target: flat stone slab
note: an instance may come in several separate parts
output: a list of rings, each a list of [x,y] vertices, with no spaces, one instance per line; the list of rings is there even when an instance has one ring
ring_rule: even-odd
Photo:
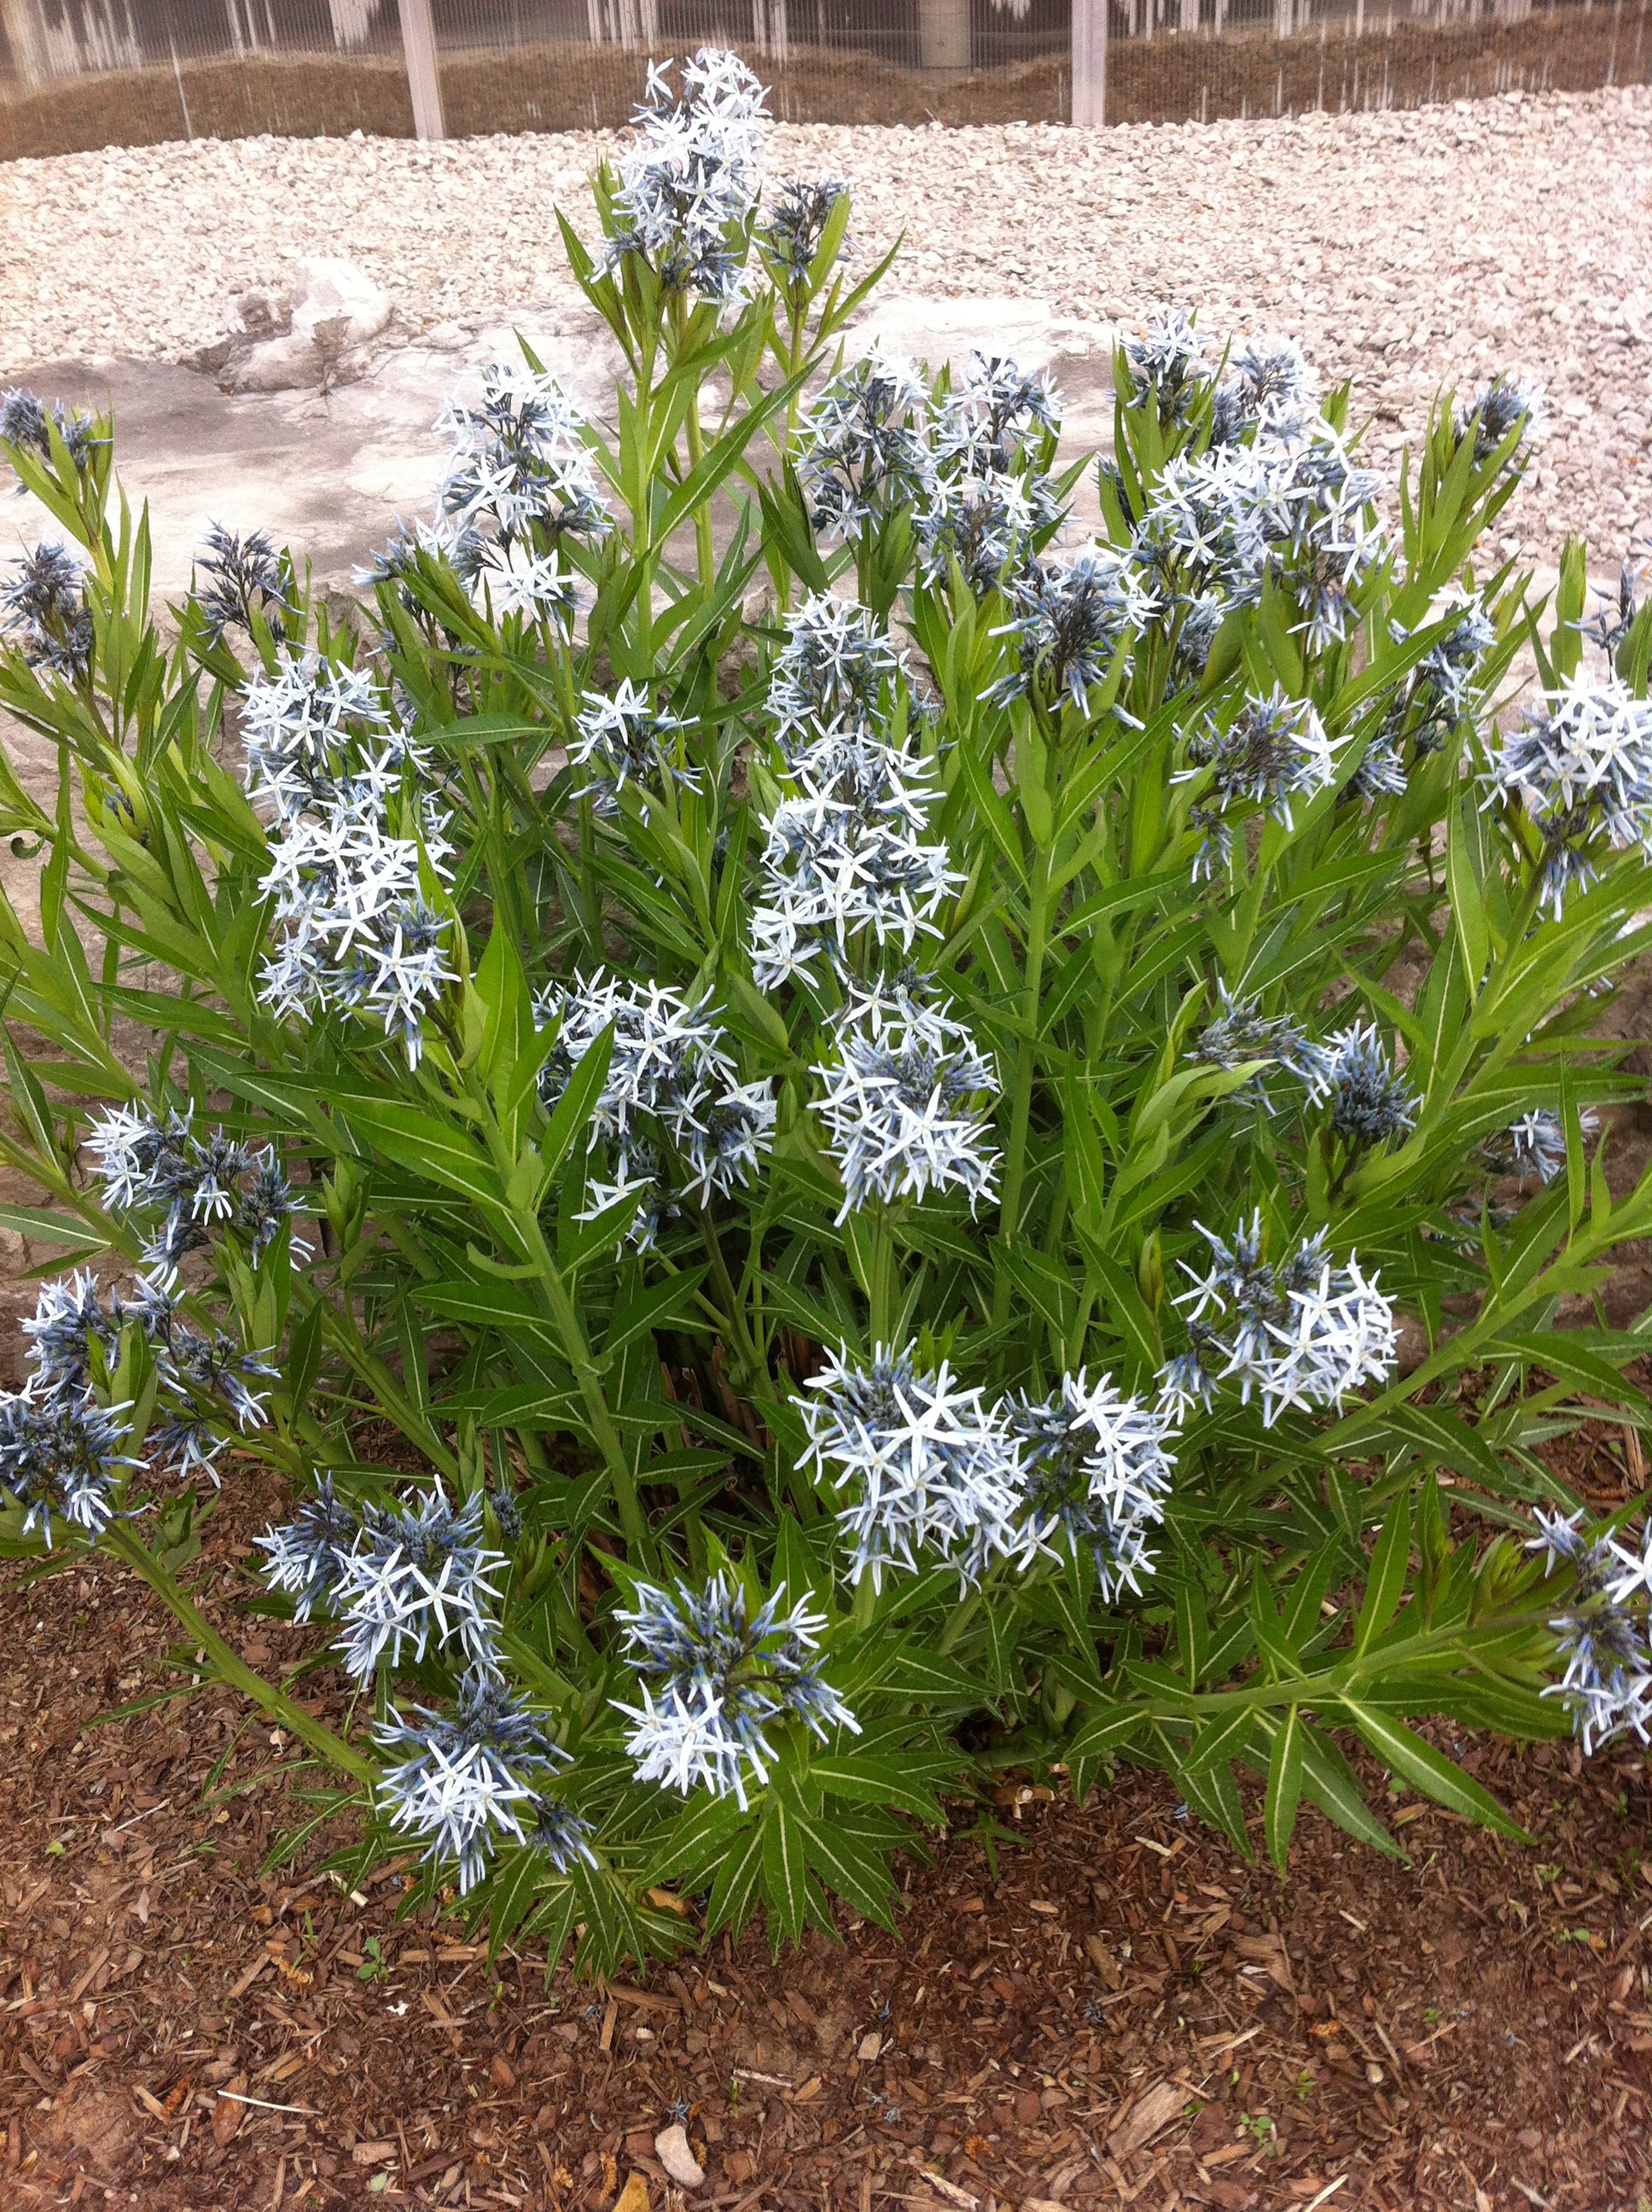
[[[494,361],[519,359],[519,333],[592,420],[609,418],[620,355],[605,324],[581,302],[527,311],[515,319],[438,325],[417,341],[384,349],[364,376],[327,391],[224,393],[211,375],[179,365],[121,360],[48,362],[19,378],[43,397],[114,412],[118,469],[131,499],[149,501],[157,593],[176,599],[188,588],[192,561],[213,522],[240,531],[261,527],[311,567],[317,584],[334,592],[351,589],[353,572],[392,535],[398,516],[408,522],[431,512],[444,451],[432,428],[445,398],[478,390],[480,371]],[[1108,443],[1111,418],[1110,326],[1057,316],[1045,301],[907,296],[885,301],[845,337],[846,359],[859,359],[875,340],[938,371],[944,361],[961,371],[973,350],[1013,356],[1028,370],[1049,370],[1065,398],[1066,441],[1075,449]],[[12,540],[60,534],[45,512],[27,498],[5,511]],[[1077,526],[1088,529],[1095,520],[1094,493],[1080,488]]]

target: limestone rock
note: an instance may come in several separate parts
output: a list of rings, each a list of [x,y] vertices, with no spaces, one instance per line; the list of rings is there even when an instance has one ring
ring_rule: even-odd
[[[370,364],[372,343],[385,332],[394,309],[390,295],[355,264],[342,257],[313,257],[300,263],[290,295],[255,289],[241,293],[237,302],[238,336],[218,368],[222,388],[241,394],[325,387],[359,378]]]
[[[683,2189],[696,2189],[704,2183],[705,2173],[689,2147],[684,2129],[680,2123],[674,2123],[655,2136],[654,2149],[661,2165],[671,2179]]]

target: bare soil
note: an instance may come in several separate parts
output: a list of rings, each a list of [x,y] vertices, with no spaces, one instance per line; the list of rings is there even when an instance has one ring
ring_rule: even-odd
[[[262,1871],[272,1842],[304,1817],[282,1747],[217,1691],[99,1726],[108,1705],[173,1684],[167,1623],[137,1587],[103,1564],[40,1580],[0,1570],[0,1631],[13,1662],[0,1744],[13,1794],[0,1845],[0,2200],[9,2212],[77,2203],[240,2211],[394,2203],[600,2212],[636,2176],[647,2203],[779,2212],[1114,2206],[1352,2212],[1629,2212],[1651,2197],[1652,1786],[1637,1751],[1582,1762],[1571,1747],[1455,1746],[1528,1829],[1530,1845],[1503,1843],[1399,1792],[1384,1807],[1408,1856],[1382,1861],[1305,1814],[1286,1882],[1199,1826],[1162,1778],[1128,1768],[1081,1809],[1056,1776],[1011,1778],[991,1802],[964,1807],[933,1863],[908,1866],[898,1938],[854,1921],[774,1963],[756,1931],[649,1978],[592,1987],[528,1952],[489,1963],[445,1920],[398,1917],[399,1864],[347,1895],[311,1843],[276,1874]],[[252,1536],[282,1499],[239,1476],[189,1579],[253,1663],[287,1668],[316,1636],[244,1614]],[[1598,1511],[1644,1482],[1645,1466],[1619,1431],[1570,1438],[1556,1460]],[[677,2118],[708,2178],[686,2200],[668,2192],[654,2138]],[[311,1675],[316,1710],[337,1717],[343,1679]]]
[[[1108,58],[1108,122],[1179,122],[1310,112],[1400,108],[1520,88],[1576,90],[1645,81],[1652,69],[1647,0],[1539,12],[1521,22],[1397,21],[1386,31],[1375,5],[1364,38],[1326,26],[1284,40],[1257,33],[1177,35],[1113,41]],[[185,137],[413,136],[410,100],[400,54],[289,53],[212,57],[164,67],[76,78],[0,99],[0,158],[41,157],[116,144],[148,145]],[[773,88],[773,112],[787,122],[866,125],[1066,123],[1072,110],[1066,52],[959,76],[896,66],[865,53],[798,46],[785,64],[752,51],[746,57]],[[638,57],[623,48],[549,44],[445,52],[440,62],[444,118],[450,137],[621,127],[629,119],[637,93]]]

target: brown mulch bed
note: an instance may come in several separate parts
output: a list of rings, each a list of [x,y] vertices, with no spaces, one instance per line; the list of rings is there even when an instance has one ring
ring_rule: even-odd
[[[1530,1828],[1532,1848],[1501,1842],[1412,1798],[1388,1802],[1408,1862],[1381,1861],[1305,1814],[1285,1885],[1190,1820],[1162,1778],[1128,1770],[1082,1810],[1029,1783],[1003,1790],[987,1839],[962,1832],[907,1872],[901,1939],[859,1924],[774,1962],[756,1934],[635,1983],[597,1989],[509,1953],[496,1972],[445,1923],[397,1920],[398,1870],[350,1894],[316,1871],[317,1845],[276,1875],[259,1872],[272,1838],[298,1819],[271,1736],[216,1691],[100,1727],[99,1711],[164,1683],[169,1623],[117,1568],[100,1563],[30,1584],[15,1565],[0,1578],[0,1624],[12,1675],[0,1743],[11,1795],[0,1842],[1,2204],[224,2208],[415,2203],[606,2209],[635,2174],[657,2209],[667,2202],[654,2136],[679,2116],[708,2177],[686,2202],[749,2211],[1111,2206],[1309,2207],[1625,2212],[1650,2198],[1652,1794],[1640,1755],[1579,1760],[1570,1746],[1469,1747],[1467,1762]],[[217,1516],[190,1578],[258,1663],[290,1663],[313,1633],[235,1614],[252,1534],[278,1500],[246,1484]],[[1621,1495],[1629,1473],[1606,1455],[1586,1486]],[[203,1784],[228,1749],[218,1786],[239,1794],[203,1802]]]
[[[1402,107],[1512,88],[1580,90],[1644,79],[1652,67],[1646,0],[1611,7],[1541,9],[1518,23],[1500,23],[1491,15],[1438,23],[1400,17],[1388,27],[1375,4],[1360,40],[1327,25],[1282,40],[1258,32],[1114,40],[1107,56],[1108,122],[1182,121],[1320,109]],[[410,99],[400,53],[264,53],[180,59],[178,64],[63,80],[0,99],[0,159],[216,136],[413,135]],[[751,50],[747,57],[773,89],[773,112],[787,121],[895,125],[1066,122],[1072,112],[1067,52],[957,76],[902,67],[867,53],[795,46],[786,64]],[[516,47],[444,52],[440,66],[445,121],[449,136],[623,126],[637,99],[638,58],[623,48],[525,44]]]

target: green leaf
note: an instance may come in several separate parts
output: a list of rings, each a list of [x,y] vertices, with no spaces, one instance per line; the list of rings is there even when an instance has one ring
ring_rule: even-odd
[[[112,1240],[100,1231],[95,1224],[80,1217],[53,1210],[0,1204],[0,1226],[28,1238],[60,1246],[70,1246],[82,1253],[112,1249]]]
[[[812,1756],[807,1767],[807,1781],[830,1795],[857,1802],[895,1808],[927,1823],[943,1825],[942,1806],[932,1790],[908,1775],[892,1760],[859,1754],[852,1749],[840,1753]]]
[[[464,1130],[418,1107],[401,1102],[350,1094],[334,1102],[343,1118],[390,1159],[488,1206],[498,1207],[504,1194],[498,1174],[486,1154]]]
[[[529,1849],[506,1850],[495,1868],[489,1885],[488,1903],[489,1936],[487,1955],[490,1965],[531,1908],[539,1886],[546,1878],[550,1864],[539,1851]]]
[[[1388,1856],[1404,1856],[1401,1849],[1369,1809],[1355,1775],[1336,1743],[1322,1732],[1305,1724],[1302,1731],[1303,1785],[1312,1803],[1355,1839]]]
[[[800,1939],[805,1921],[811,1917],[809,1907],[806,1836],[805,1830],[778,1796],[771,1795],[765,1803],[762,1825],[762,1860],[764,1897],[772,1917],[780,1930],[794,1943]]]
[[[802,1836],[810,1868],[853,1910],[878,1926],[892,1929],[896,1924],[889,1901],[896,1888],[887,1857],[868,1848],[846,1827],[800,1814],[788,1816]]]
[[[605,1083],[613,1043],[613,1028],[610,1023],[581,1054],[553,1112],[549,1127],[539,1144],[544,1185],[548,1187],[578,1139],[583,1136],[592,1117]]]
[[[1453,920],[1463,951],[1469,996],[1476,994],[1490,957],[1490,934],[1485,915],[1483,888],[1486,871],[1480,813],[1471,789],[1450,808],[1448,817],[1447,872]]]
[[[1296,1821],[1302,1786],[1303,1723],[1297,1706],[1291,1705],[1275,1728],[1270,1754],[1264,1809],[1264,1831],[1268,1852],[1282,1875],[1287,1871],[1289,1848]]]
[[[766,1822],[755,1820],[735,1838],[719,1866],[707,1907],[706,1925],[708,1936],[726,1928],[738,1934],[751,1912],[764,1872]]]
[[[610,1360],[627,1346],[659,1328],[698,1317],[694,1297],[709,1269],[706,1262],[679,1272],[645,1291],[612,1320],[604,1340],[604,1356]]]
[[[1342,1708],[1365,1742],[1394,1774],[1421,1794],[1468,1819],[1525,1844],[1533,1840],[1482,1786],[1400,1721],[1345,1694],[1340,1700]]]
[[[1410,1491],[1403,1489],[1394,1499],[1376,1542],[1351,1646],[1356,1656],[1363,1656],[1390,1623],[1403,1593],[1409,1565],[1411,1539]]]

